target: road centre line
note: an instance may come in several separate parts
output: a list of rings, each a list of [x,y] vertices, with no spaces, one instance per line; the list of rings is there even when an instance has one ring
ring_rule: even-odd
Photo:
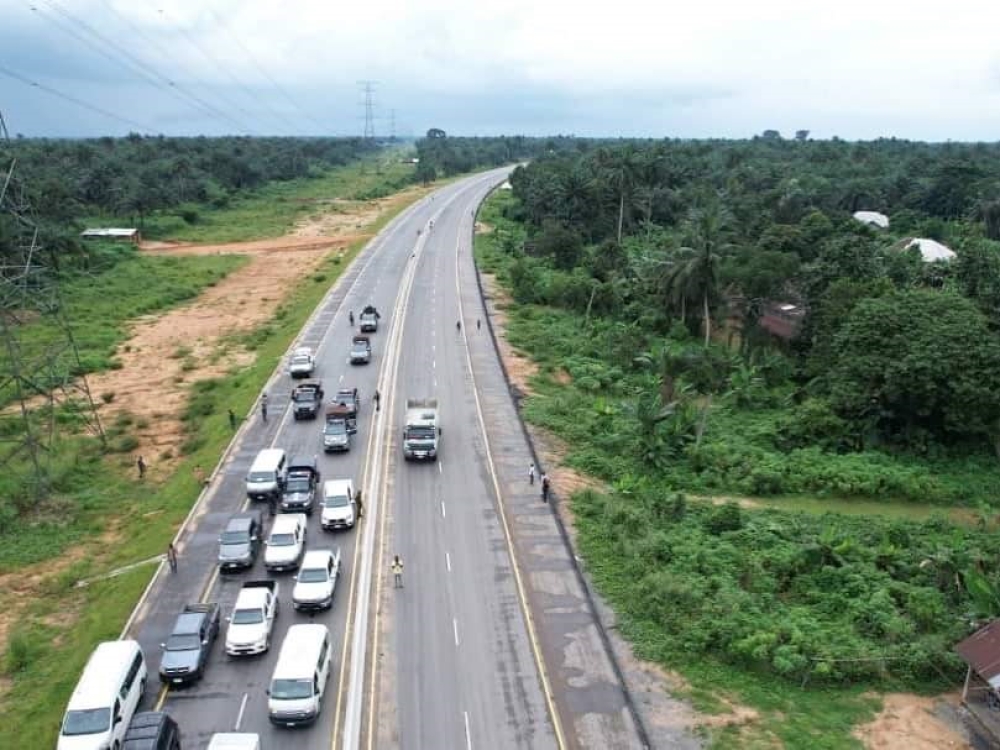
[[[460,646],[460,642],[458,630],[457,619],[453,617],[453,625],[454,639],[456,647]]]
[[[472,750],[472,745],[470,727],[470,723],[468,711],[464,711],[464,720],[466,740],[466,744],[467,750]]]
[[[448,572],[451,572],[452,568],[451,562],[450,553],[446,552],[446,565]]]
[[[441,502],[441,513],[443,518],[446,518],[446,513],[445,504],[443,500]]]
[[[239,731],[241,726],[248,698],[248,693],[244,693],[243,696],[237,718],[234,727],[234,731]]]

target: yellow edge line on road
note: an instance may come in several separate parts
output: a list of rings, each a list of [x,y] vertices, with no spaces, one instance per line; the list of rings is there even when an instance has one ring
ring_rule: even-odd
[[[550,681],[546,669],[532,614],[528,605],[524,586],[507,518],[485,423],[468,345],[468,326],[462,326],[462,337],[465,344],[465,353],[473,388],[474,399],[492,482],[499,507],[499,515],[504,531],[505,540],[511,560],[520,606],[525,617],[529,639],[542,684],[548,710],[552,720],[558,747],[566,748],[565,739],[560,719],[555,705]],[[456,287],[460,317],[464,319],[459,271],[461,245],[456,241]],[[474,253],[474,237],[469,251]]]

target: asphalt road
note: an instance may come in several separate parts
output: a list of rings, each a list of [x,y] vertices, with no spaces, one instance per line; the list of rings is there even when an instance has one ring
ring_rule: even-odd
[[[371,476],[386,476],[394,490],[387,509],[395,514],[393,543],[408,565],[401,620],[413,623],[413,631],[398,630],[400,662],[399,717],[407,747],[444,748],[469,746],[465,728],[478,747],[547,747],[546,709],[516,601],[509,584],[510,564],[499,539],[483,470],[472,450],[476,438],[451,310],[455,308],[454,272],[447,274],[448,253],[437,251],[436,237],[457,232],[459,219],[473,208],[499,172],[450,185],[402,214],[367,248],[325,298],[295,344],[317,349],[318,372],[329,398],[340,387],[358,387],[363,403],[353,449],[347,454],[324,456],[321,446],[322,420],[294,422],[287,410],[292,381],[280,371],[268,386],[270,421],[265,424],[256,413],[247,419],[223,464],[215,472],[181,538],[178,572],[157,577],[129,632],[142,643],[154,677],[162,642],[181,607],[192,601],[218,601],[227,616],[244,580],[269,577],[260,558],[252,571],[216,576],[217,538],[228,517],[245,506],[244,478],[258,450],[274,444],[294,454],[318,454],[324,480],[351,476],[360,487],[373,487]],[[344,567],[332,610],[314,616],[296,613],[290,604],[293,574],[279,575],[281,606],[269,654],[232,660],[223,652],[224,627],[203,679],[193,687],[158,691],[153,678],[142,708],[164,707],[180,723],[187,747],[204,747],[214,731],[258,731],[266,748],[336,748],[364,696],[350,681],[365,663],[355,644],[366,646],[367,627],[352,610],[367,614],[369,588],[358,572],[366,562],[357,541],[378,518],[377,498],[366,493],[367,519],[353,531],[330,533],[321,530],[317,511],[310,521],[306,548],[339,545]],[[291,624],[312,621],[328,624],[336,650],[321,716],[313,727],[292,731],[273,728],[267,720],[265,692],[284,634]],[[436,464],[376,468],[371,461],[380,440],[384,458],[395,460],[398,446],[387,443],[400,428],[406,395],[435,395],[442,401],[445,428],[443,462]],[[346,315],[374,303],[384,315],[378,332],[373,335],[373,360],[369,365],[351,366],[346,358],[352,333]],[[383,413],[376,432],[371,396],[380,376],[389,384],[392,367],[384,368],[391,338],[392,310],[409,294],[398,359],[397,393],[383,387]],[[378,585],[387,572],[378,558],[371,585]],[[451,577],[447,573],[446,547],[454,559]],[[376,549],[374,528],[363,537]],[[412,267],[412,289],[405,283]]]
[[[403,348],[393,408],[397,424],[401,426],[407,397],[437,397],[443,428],[438,462],[404,462],[398,440],[393,444],[390,488],[391,530],[387,553],[401,555],[405,567],[403,588],[386,592],[390,606],[386,608],[394,661],[389,681],[395,688],[396,728],[376,745],[406,748],[551,748],[557,746],[514,578],[513,566],[499,516],[466,355],[466,336],[487,336],[485,324],[478,330],[475,317],[463,317],[457,291],[456,250],[460,246],[468,253],[474,211],[488,190],[484,187],[448,204],[437,218],[421,254],[407,308]]]

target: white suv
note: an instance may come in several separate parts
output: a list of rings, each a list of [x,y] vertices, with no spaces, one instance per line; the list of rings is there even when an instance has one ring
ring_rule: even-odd
[[[311,550],[305,554],[299,570],[292,597],[295,610],[324,609],[331,606],[335,588],[340,572],[340,552],[338,548],[333,550],[326,549],[318,550]]]
[[[324,530],[331,530],[339,528],[353,528],[356,522],[357,512],[353,482],[349,479],[335,479],[324,482],[323,503],[321,518],[321,525]]]
[[[270,571],[294,570],[299,567],[305,548],[305,541],[307,518],[305,514],[298,513],[276,515],[269,537],[266,542],[267,547],[264,558],[265,567]]]

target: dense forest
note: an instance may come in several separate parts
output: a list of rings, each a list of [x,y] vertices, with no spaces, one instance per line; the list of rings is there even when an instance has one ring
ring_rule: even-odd
[[[567,441],[569,464],[604,480],[611,491],[579,493],[573,503],[586,562],[642,653],[674,666],[705,670],[706,658],[741,667],[744,687],[758,675],[779,674],[792,686],[870,683],[915,686],[948,684],[962,673],[951,645],[1000,610],[995,492],[1000,465],[1000,146],[881,141],[862,143],[770,138],[741,141],[657,141],[577,145],[573,152],[546,154],[517,169],[480,215],[488,230],[476,242],[480,261],[511,293],[509,337],[541,365],[523,413]],[[911,238],[937,240],[955,252],[952,260],[926,260]],[[890,226],[881,229],[852,217],[859,209],[887,214]]]

